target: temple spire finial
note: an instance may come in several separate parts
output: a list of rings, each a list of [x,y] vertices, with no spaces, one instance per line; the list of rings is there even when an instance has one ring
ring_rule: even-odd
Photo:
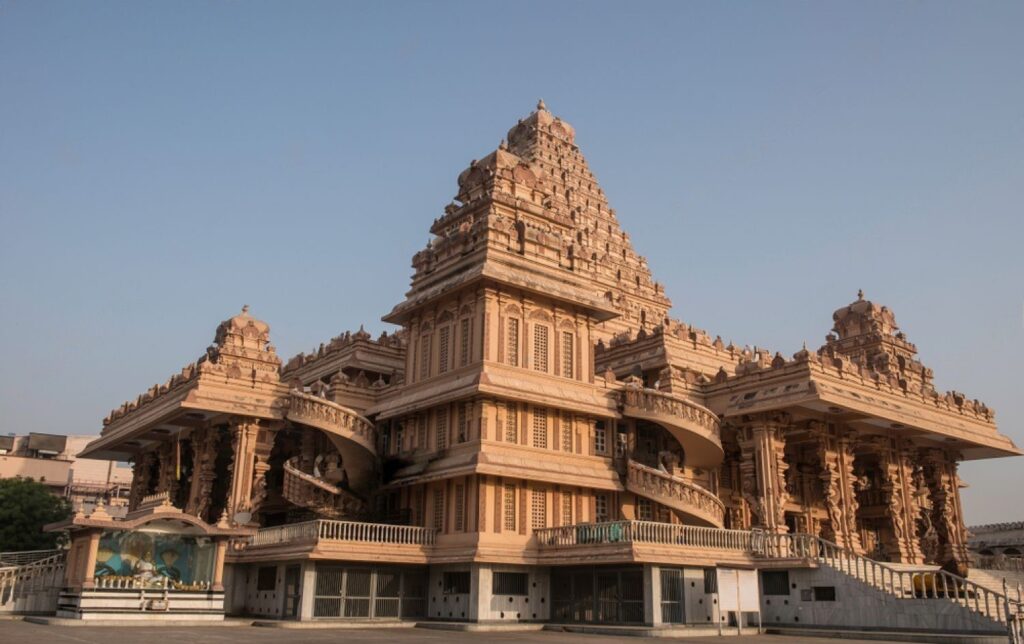
[[[864,293],[862,289],[858,289],[858,291],[857,295],[858,301],[863,301],[864,297]]]
[[[246,304],[242,307],[241,311],[243,314],[247,314],[249,311],[249,306],[250,305]]]
[[[547,111],[547,108],[545,103],[543,99],[539,99],[537,105],[537,111]]]

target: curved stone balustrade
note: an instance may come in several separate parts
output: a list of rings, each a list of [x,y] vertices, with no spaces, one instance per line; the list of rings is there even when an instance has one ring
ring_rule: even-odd
[[[686,453],[686,465],[698,467],[714,467],[722,463],[724,454],[721,444],[721,434],[720,423],[716,414],[697,403],[654,390],[627,385],[619,394],[623,416],[649,421],[665,427],[683,447]]]
[[[293,457],[283,464],[284,475],[282,496],[292,504],[310,509],[324,516],[333,517],[348,515],[357,515],[365,511],[365,504],[349,491],[302,471],[297,465],[298,457]]]
[[[342,456],[342,466],[348,474],[349,488],[360,493],[366,491],[372,481],[376,463],[376,430],[371,422],[353,410],[325,399],[293,389],[290,393],[289,403],[285,416],[290,421],[318,429],[326,433]]]
[[[712,492],[692,482],[630,460],[627,464],[626,489],[634,493],[671,508],[689,517],[716,528],[724,527],[725,509],[724,503]]]

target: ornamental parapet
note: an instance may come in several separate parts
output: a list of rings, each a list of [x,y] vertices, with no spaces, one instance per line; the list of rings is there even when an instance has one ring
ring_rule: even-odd
[[[288,420],[320,429],[331,434],[337,435],[359,444],[371,452],[375,453],[377,436],[375,427],[369,420],[350,409],[325,399],[293,389],[290,394],[286,416]]]
[[[699,467],[712,467],[721,463],[723,456],[721,441],[721,425],[717,415],[696,402],[669,394],[627,383],[624,389],[617,392],[623,416],[645,420],[664,426],[685,449],[688,464]]]
[[[630,491],[650,499],[717,528],[724,527],[725,505],[714,493],[695,483],[630,460],[627,464],[626,488]]]
[[[750,531],[723,529],[645,521],[616,521],[590,524],[580,524],[534,530],[539,549],[585,546],[601,544],[636,543],[692,547],[711,550],[731,550],[747,553],[754,553],[754,533]]]

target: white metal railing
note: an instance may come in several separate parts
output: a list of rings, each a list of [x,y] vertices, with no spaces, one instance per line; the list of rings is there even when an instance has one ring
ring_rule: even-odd
[[[250,547],[256,547],[292,543],[313,543],[321,541],[343,541],[388,544],[417,545],[434,545],[436,536],[436,530],[422,527],[350,521],[326,520],[315,520],[306,522],[260,529],[250,543]]]
[[[20,612],[45,610],[52,610],[56,603],[58,593],[63,584],[66,551],[58,550],[51,555],[24,565],[0,567],[0,612]]]
[[[573,525],[534,530],[539,547],[552,547],[623,543],[645,543],[686,546],[698,548],[734,550],[752,553],[752,531],[731,530],[645,521],[615,521],[599,523]]]
[[[772,558],[799,558],[817,561],[857,579],[877,589],[899,598],[928,599],[951,601],[1007,627],[1008,633],[1020,628],[1020,621],[1024,616],[1021,586],[1017,587],[1015,593],[1004,585],[1004,593],[998,593],[986,587],[944,570],[927,568],[915,569],[895,568],[852,552],[836,544],[813,535],[803,534],[763,534],[758,548],[764,556]]]
[[[46,550],[38,550],[18,551],[0,552],[0,567],[20,566],[32,563],[52,556],[58,554],[63,551],[56,549],[48,549]]]

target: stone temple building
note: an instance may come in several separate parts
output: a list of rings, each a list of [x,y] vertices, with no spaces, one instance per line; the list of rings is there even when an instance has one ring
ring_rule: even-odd
[[[1017,611],[1014,600],[970,582],[958,463],[1022,453],[997,429],[991,408],[958,392],[941,392],[891,310],[860,295],[820,322],[826,342],[788,355],[726,344],[721,338],[670,317],[671,302],[633,245],[576,143],[575,130],[540,103],[498,146],[459,174],[456,197],[430,225],[432,241],[412,257],[413,275],[406,297],[382,318],[396,329],[375,339],[361,329],[334,337],[312,352],[281,361],[271,341],[270,327],[246,309],[218,325],[213,342],[195,362],[112,411],[83,455],[134,463],[130,511],[124,520],[84,513],[58,526],[73,538],[61,614],[86,617],[155,581],[169,591],[149,612],[204,614],[234,613],[286,619],[414,619],[741,627],[753,621],[896,628],[925,623],[956,630],[1005,631]],[[150,529],[153,541],[133,542]],[[888,600],[901,608],[878,611]]]

